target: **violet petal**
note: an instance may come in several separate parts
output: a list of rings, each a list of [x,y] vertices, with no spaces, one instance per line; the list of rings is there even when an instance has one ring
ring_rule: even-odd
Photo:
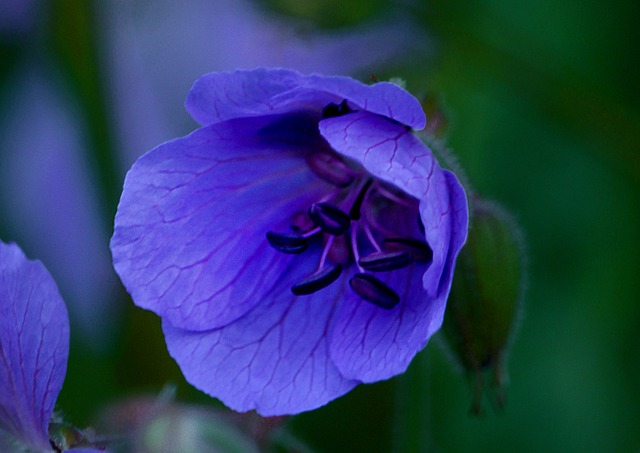
[[[231,120],[198,130],[190,135],[164,144],[139,159],[127,175],[115,223],[115,231],[111,243],[115,268],[137,305],[151,310],[164,317],[174,326],[192,330],[204,330],[220,327],[240,317],[266,297],[294,257],[277,252],[268,244],[266,231],[286,231],[295,212],[305,210],[327,190],[328,185],[320,180],[305,164],[304,153],[313,150],[314,138],[303,126],[282,116]]]
[[[360,111],[351,115],[327,119],[320,122],[320,132],[335,150],[344,155],[357,160],[371,173],[381,179],[391,183],[420,201],[420,213],[425,229],[426,240],[433,250],[433,263],[424,274],[424,286],[431,298],[436,296],[449,249],[451,230],[449,193],[444,173],[439,166],[430,150],[408,131],[405,127],[386,118]]]
[[[200,77],[194,84],[185,103],[186,108],[196,121],[203,125],[208,125],[231,118],[263,115],[275,112],[281,113],[291,111],[309,109],[320,112],[328,103],[339,103],[346,99],[355,107],[385,116],[416,129],[422,129],[426,123],[425,115],[418,101],[411,95],[395,84],[384,82],[368,85],[347,77],[331,77],[312,75],[306,76],[292,70],[263,68],[250,71],[243,71],[212,73]]]
[[[345,376],[371,382],[387,378],[404,371],[415,354],[424,347],[429,338],[441,325],[456,257],[466,238],[468,215],[466,200],[463,189],[452,174],[441,169],[428,148],[400,125],[380,116],[362,112],[346,116],[327,119],[320,122],[320,132],[335,150],[362,163],[366,169],[374,175],[395,185],[420,201],[420,213],[425,229],[426,242],[433,248],[433,262],[428,266],[417,261],[405,272],[398,270],[379,277],[399,294],[401,302],[397,307],[389,311],[367,304],[352,295],[347,296],[332,336],[331,353],[335,363]],[[422,279],[414,277],[423,273]]]
[[[329,336],[338,302],[342,295],[341,283],[336,282],[319,292],[302,297],[292,295],[289,288],[298,278],[285,273],[269,299],[264,300],[245,316],[222,328],[203,332],[195,332],[178,329],[164,319],[163,328],[169,352],[179,365],[185,377],[191,384],[212,396],[219,398],[230,408],[241,412],[254,409],[264,416],[291,414],[317,408],[352,389],[359,382],[343,377],[329,357]],[[305,274],[312,273],[316,264],[310,261],[299,264]]]
[[[424,347],[428,339],[437,329],[441,323],[445,302],[443,298],[430,299],[423,287],[419,274],[424,271],[424,266],[414,263],[408,269],[375,275],[398,294],[400,302],[396,307],[389,309],[382,308],[363,300],[352,291],[345,292],[344,301],[332,334],[330,351],[333,361],[345,377],[360,380],[364,382],[374,382],[404,372],[416,353]]]
[[[48,433],[48,426],[55,402],[62,386],[66,372],[69,343],[69,327],[67,311],[54,280],[40,262],[28,260],[17,245],[0,243],[0,428],[34,449],[50,449]]]

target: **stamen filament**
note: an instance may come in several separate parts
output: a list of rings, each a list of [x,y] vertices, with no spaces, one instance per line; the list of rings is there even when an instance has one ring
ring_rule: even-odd
[[[320,227],[316,227],[312,229],[305,233],[301,234],[301,237],[306,238],[312,237],[313,236],[322,231]]]
[[[357,234],[356,230],[357,230],[356,226],[352,226],[350,233],[350,237],[351,249],[354,256],[354,261],[358,269],[361,273],[365,272],[359,263],[360,257],[357,245]]]
[[[320,260],[320,262],[318,267],[318,271],[324,267],[326,259],[335,239],[336,236],[330,235],[324,247]]]
[[[382,250],[380,246],[377,241],[376,241],[370,228],[368,224],[366,222],[363,226],[363,227],[368,238],[370,242],[378,252],[381,252]]]

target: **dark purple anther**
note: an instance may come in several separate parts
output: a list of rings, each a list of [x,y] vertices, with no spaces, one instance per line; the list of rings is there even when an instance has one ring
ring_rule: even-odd
[[[292,286],[291,289],[292,293],[297,296],[302,295],[307,295],[312,294],[328,286],[336,280],[341,275],[342,267],[340,264],[335,264],[318,271]]]
[[[411,253],[404,251],[398,251],[394,252],[377,252],[361,258],[359,261],[361,267],[368,271],[377,272],[385,272],[400,269],[409,266],[413,261],[413,257]]]
[[[270,231],[265,234],[270,245],[279,252],[287,254],[298,254],[304,252],[308,246],[308,242],[306,238],[296,235],[275,233]]]
[[[433,254],[431,247],[424,241],[412,238],[399,237],[397,238],[387,238],[384,240],[383,247],[390,251],[405,251],[411,253],[416,260],[431,261]]]
[[[309,215],[317,227],[318,226],[324,232],[335,236],[339,236],[343,234],[348,230],[351,221],[348,214],[336,207],[327,203],[315,203],[309,209]]]
[[[372,275],[361,273],[356,273],[349,283],[354,292],[367,301],[372,303],[377,306],[388,310],[394,308],[399,302],[400,298],[392,289],[383,282]]]

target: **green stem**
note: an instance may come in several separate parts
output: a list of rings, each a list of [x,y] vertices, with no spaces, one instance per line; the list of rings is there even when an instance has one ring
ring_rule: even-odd
[[[415,358],[407,371],[396,379],[396,398],[394,420],[393,451],[410,453],[428,451],[432,445],[431,438],[430,415],[431,409],[429,393],[429,365],[430,359],[428,350],[423,350]]]

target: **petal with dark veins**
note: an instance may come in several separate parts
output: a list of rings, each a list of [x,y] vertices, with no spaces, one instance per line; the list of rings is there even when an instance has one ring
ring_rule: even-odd
[[[370,382],[388,378],[405,371],[413,357],[425,346],[428,340],[441,326],[453,275],[456,258],[466,239],[468,224],[468,211],[464,191],[452,173],[444,170],[445,188],[449,195],[450,211],[448,218],[450,235],[443,269],[433,298],[425,289],[420,276],[427,265],[416,261],[409,268],[375,275],[400,295],[400,303],[389,311],[365,302],[353,294],[346,294],[332,334],[330,352],[334,362],[345,377]]]
[[[303,75],[293,70],[281,69],[261,69],[243,71],[212,73],[202,76],[194,83],[185,103],[187,111],[202,125],[208,125],[233,118],[289,112],[299,110],[308,110],[320,113],[324,107],[330,103],[339,103],[346,99],[352,107],[385,116],[416,129],[422,129],[426,123],[426,118],[418,101],[410,94],[395,84],[384,82],[368,85],[347,77],[330,77],[314,75]]]
[[[271,294],[274,284],[295,257],[279,253],[270,246],[266,238],[267,231],[286,231],[295,212],[304,211],[327,191],[327,186],[305,165],[304,154],[320,144],[320,137],[302,119],[283,116],[231,120],[198,130],[189,136],[166,143],[140,158],[128,173],[115,221],[115,229],[111,244],[115,268],[137,305],[152,310],[176,327],[192,330],[206,330],[223,326],[240,317]]]
[[[191,384],[212,396],[219,398],[232,409],[242,412],[254,409],[266,416],[297,413],[317,408],[351,390],[359,381],[346,378],[339,372],[329,356],[329,333],[332,329],[335,315],[344,287],[335,283],[317,293],[302,297],[293,296],[288,288],[297,281],[293,273],[285,272],[272,292],[273,296],[265,300],[237,321],[219,329],[201,332],[194,332],[180,329],[163,320],[163,329],[170,354],[179,365],[185,377]],[[316,264],[309,261],[295,265],[305,272],[312,273]]]
[[[57,398],[62,386],[66,372],[69,344],[69,324],[66,308],[54,280],[40,262],[28,260],[17,245],[0,243],[0,429],[28,447],[38,450],[49,450],[48,424]]]
[[[433,262],[423,276],[424,286],[430,297],[436,297],[439,284],[449,251],[451,232],[451,217],[448,186],[445,180],[445,174],[439,166],[430,150],[402,125],[381,116],[363,112],[359,112],[349,115],[327,119],[320,121],[320,131],[323,136],[336,151],[359,162],[373,175],[394,185],[404,192],[418,199],[420,203],[420,214],[425,230],[426,241],[433,250]]]

